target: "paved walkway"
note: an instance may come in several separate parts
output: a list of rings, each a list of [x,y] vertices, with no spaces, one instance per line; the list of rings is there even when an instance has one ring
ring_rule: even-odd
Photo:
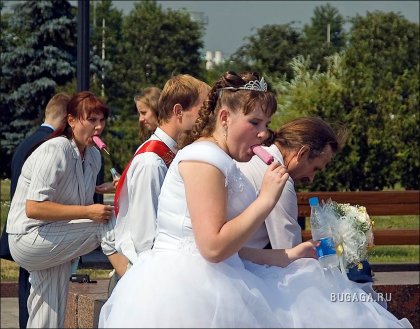
[[[0,307],[1,313],[1,321],[0,328],[17,328],[19,327],[18,306],[18,298],[13,297],[11,298],[1,298],[1,309]]]

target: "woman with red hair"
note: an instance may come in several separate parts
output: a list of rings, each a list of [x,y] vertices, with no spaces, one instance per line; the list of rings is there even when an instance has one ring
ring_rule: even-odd
[[[109,108],[91,92],[81,92],[73,95],[67,106],[67,124],[63,135],[52,138],[41,145],[30,155],[23,166],[18,182],[16,192],[12,200],[7,222],[7,229],[11,253],[15,261],[30,272],[31,291],[28,301],[29,320],[27,326],[37,328],[58,328],[63,327],[70,274],[71,260],[95,249],[100,245],[112,264],[121,275],[125,270],[127,262],[124,256],[117,253],[114,247],[114,224],[111,220],[112,206],[93,203],[96,179],[101,166],[101,159],[98,149],[94,147],[92,137],[101,134],[105,126],[105,121],[109,114]]]

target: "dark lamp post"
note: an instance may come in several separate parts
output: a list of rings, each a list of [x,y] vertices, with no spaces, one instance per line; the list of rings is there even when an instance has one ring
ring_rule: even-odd
[[[89,53],[90,45],[89,38],[90,34],[89,25],[89,0],[78,0],[77,30],[77,92],[89,90],[89,79],[90,75],[89,66]]]

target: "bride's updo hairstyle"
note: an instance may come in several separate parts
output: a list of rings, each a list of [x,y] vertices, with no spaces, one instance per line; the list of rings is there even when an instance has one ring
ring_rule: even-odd
[[[201,137],[208,137],[212,135],[215,129],[217,116],[218,112],[221,107],[225,106],[235,113],[240,110],[246,115],[250,113],[257,108],[261,108],[264,113],[269,116],[273,115],[277,108],[277,102],[275,96],[272,92],[267,91],[267,86],[263,79],[256,72],[245,72],[240,74],[230,71],[228,71],[215,83],[208,95],[208,97],[199,111],[199,115],[191,131],[187,133],[184,140],[180,142],[180,147],[184,147]]]

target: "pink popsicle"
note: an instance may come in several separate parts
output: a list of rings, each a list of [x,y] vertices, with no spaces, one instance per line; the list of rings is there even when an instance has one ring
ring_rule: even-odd
[[[109,152],[108,152],[106,144],[99,138],[100,137],[96,135],[92,137],[93,142],[95,143],[100,150],[104,150],[109,156]]]
[[[272,163],[274,160],[273,156],[266,151],[261,145],[256,145],[252,147],[252,151],[263,161],[268,165]]]
[[[97,145],[97,147],[101,150],[107,147],[105,143],[98,137],[100,136],[96,136],[96,135],[92,137],[93,142]]]

